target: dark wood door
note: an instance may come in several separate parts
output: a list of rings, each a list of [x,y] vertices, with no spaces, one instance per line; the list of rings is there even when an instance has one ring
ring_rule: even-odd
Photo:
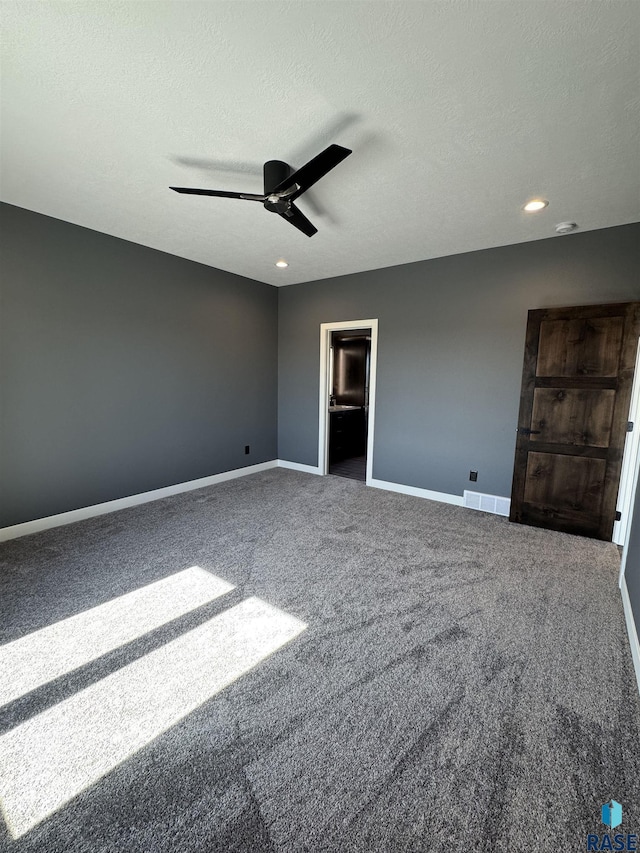
[[[529,311],[528,318],[510,514],[511,521],[607,540],[612,536],[636,352],[640,327],[640,303],[619,304]]]

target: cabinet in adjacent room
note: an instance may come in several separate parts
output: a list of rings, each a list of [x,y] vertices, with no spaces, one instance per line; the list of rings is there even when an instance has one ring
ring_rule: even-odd
[[[366,433],[364,415],[364,409],[359,408],[330,412],[330,462],[336,462],[348,458],[363,455],[366,450]]]

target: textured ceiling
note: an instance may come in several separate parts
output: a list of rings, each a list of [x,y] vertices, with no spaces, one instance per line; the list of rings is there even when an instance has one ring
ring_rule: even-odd
[[[640,220],[639,119],[640,3],[543,0],[460,2],[270,2],[7,2],[3,0],[2,199],[10,203],[271,284],[288,284],[552,236],[556,222],[575,219],[583,231]],[[352,154],[299,200],[299,206],[320,230],[310,239],[258,204],[235,200],[178,195],[168,190],[170,184],[260,193],[264,160],[281,158],[298,167],[333,141],[354,149]],[[520,206],[534,195],[550,199],[549,208],[538,214],[524,214]],[[280,256],[291,264],[284,272],[273,267]]]

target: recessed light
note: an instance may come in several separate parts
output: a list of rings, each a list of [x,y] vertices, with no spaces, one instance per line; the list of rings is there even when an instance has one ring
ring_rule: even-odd
[[[283,269],[288,267],[289,265],[287,261],[283,259],[279,259],[275,264],[276,267]]]
[[[549,202],[545,200],[541,199],[533,199],[524,205],[524,210],[528,212],[535,212],[543,209],[548,206]]]

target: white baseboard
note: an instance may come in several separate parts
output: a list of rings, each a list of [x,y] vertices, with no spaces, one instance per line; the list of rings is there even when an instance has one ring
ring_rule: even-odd
[[[372,478],[367,484],[372,487],[412,496],[418,497],[459,506],[463,506],[463,497],[461,496],[434,491]]]
[[[636,677],[639,694],[640,692],[640,644],[638,635],[625,578],[623,577],[620,584],[621,593],[628,635]]]
[[[228,471],[202,478],[106,502],[3,528],[0,528],[0,542],[39,532],[51,528],[68,524],[153,501],[188,491],[205,487],[272,468],[277,467],[278,461],[273,460],[266,462]]]
[[[320,474],[320,470],[318,466],[312,466],[300,463],[292,462],[285,460],[277,459],[277,466],[287,469],[318,475]]]

